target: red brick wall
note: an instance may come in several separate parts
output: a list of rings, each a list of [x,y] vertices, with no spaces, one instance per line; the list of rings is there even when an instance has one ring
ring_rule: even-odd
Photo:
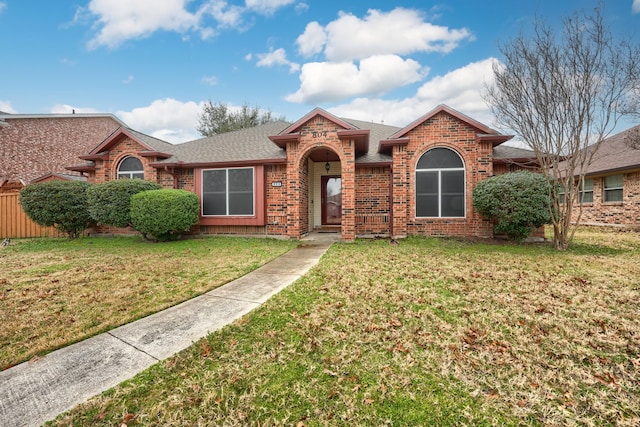
[[[287,224],[288,194],[286,185],[287,179],[287,170],[286,165],[273,165],[265,167],[266,178],[265,181],[266,206],[267,228],[267,234],[272,235],[287,235]],[[282,186],[271,186],[274,181],[282,184]]]
[[[21,180],[28,183],[34,179],[53,172],[57,173],[74,174],[64,168],[82,163],[78,157],[87,154],[121,126],[117,121],[110,117],[85,117],[81,115],[73,117],[11,118],[6,119],[7,126],[0,127],[0,179]]]
[[[494,234],[490,221],[484,219],[473,209],[472,198],[473,190],[478,182],[493,175],[492,146],[491,142],[481,142],[476,138],[477,130],[445,112],[440,112],[412,130],[408,135],[410,141],[403,154],[405,166],[398,165],[394,158],[394,175],[401,174],[401,176],[394,176],[394,191],[405,193],[407,202],[402,208],[407,209],[403,212],[394,211],[394,220],[397,227],[393,230],[396,236],[411,234],[445,236],[469,236],[490,237]],[[464,218],[416,218],[415,193],[415,167],[420,157],[428,150],[437,147],[447,147],[457,152],[463,160],[465,168],[466,192],[466,214]],[[400,220],[395,221],[396,214],[402,215],[406,220],[405,227]]]
[[[389,197],[390,181],[391,176],[389,167],[357,167],[355,177],[356,215],[356,233],[358,236],[369,235],[388,235],[390,231]]]
[[[331,150],[338,154],[341,164],[342,192],[342,240],[355,240],[355,202],[355,143],[350,139],[340,140],[336,131],[344,129],[322,116],[315,116],[300,128],[300,141],[287,143],[287,180],[285,184],[287,188],[287,215],[288,237],[298,238],[308,231],[309,176],[307,161],[313,151],[321,148]]]
[[[617,226],[635,228],[640,228],[640,172],[631,172],[623,175],[623,202],[604,202],[603,189],[604,177],[594,177],[593,194],[593,203],[586,203],[582,205],[582,214],[580,219],[580,223],[586,225],[596,225]],[[578,205],[575,203],[572,218],[575,221],[578,215]]]

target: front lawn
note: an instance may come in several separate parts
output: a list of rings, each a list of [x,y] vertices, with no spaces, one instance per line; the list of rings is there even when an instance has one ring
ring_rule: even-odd
[[[138,237],[116,238],[46,239],[14,240],[10,246],[0,248],[0,370],[23,361],[153,313],[203,293],[241,276],[291,249],[297,243],[270,239],[206,238],[151,244]]]
[[[453,425],[640,425],[640,324],[638,317],[640,294],[640,234],[581,230],[571,250],[558,253],[547,244],[499,245],[444,239],[411,238],[393,246],[383,240],[333,245],[312,272],[242,319],[209,336],[173,358],[163,362],[59,418],[55,425],[257,425]]]

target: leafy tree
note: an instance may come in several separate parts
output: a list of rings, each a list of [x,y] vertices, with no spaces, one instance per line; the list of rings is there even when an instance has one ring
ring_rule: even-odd
[[[500,48],[505,62],[494,64],[494,84],[487,88],[486,98],[499,124],[515,132],[535,152],[541,171],[550,185],[558,186],[561,191],[550,191],[551,202],[550,209],[554,233],[554,246],[562,251],[569,246],[581,215],[580,203],[576,204],[585,173],[601,143],[615,128],[621,118],[637,113],[640,96],[640,47],[627,40],[617,40],[604,22],[600,8],[596,8],[591,15],[577,13],[563,21],[563,31],[558,34],[547,24],[539,20],[534,23],[530,37],[522,33]],[[574,208],[578,209],[576,222],[571,222]]]
[[[194,193],[185,190],[169,189],[159,189],[140,192],[132,196],[131,201],[130,214],[133,225],[145,238],[151,237],[157,240],[163,241],[174,240],[182,233],[189,230],[193,225],[197,224],[199,217],[200,204],[198,196]]]
[[[230,109],[227,105],[220,103],[213,103],[209,100],[204,106],[199,118],[199,122],[197,130],[200,134],[206,137],[250,127],[254,127],[258,125],[276,121],[285,120],[284,116],[278,117],[274,117],[271,111],[261,112],[258,107],[250,107],[245,103],[237,110]]]
[[[521,241],[530,235],[536,228],[551,222],[549,193],[551,189],[549,184],[543,175],[526,171],[522,171],[495,176],[479,182],[473,192],[473,205],[481,215],[495,221],[495,232],[506,234],[510,239]]]
[[[20,191],[20,203],[25,213],[36,223],[43,226],[53,226],[60,231],[68,234],[70,238],[76,238],[81,235],[82,231],[90,226],[93,222],[88,210],[87,191],[90,185],[82,181],[49,181],[28,185]]]
[[[91,216],[96,223],[120,228],[127,227],[132,225],[130,214],[130,202],[133,195],[143,191],[161,189],[160,185],[154,182],[137,179],[118,179],[93,185],[87,189],[87,197],[89,205],[89,212]]]

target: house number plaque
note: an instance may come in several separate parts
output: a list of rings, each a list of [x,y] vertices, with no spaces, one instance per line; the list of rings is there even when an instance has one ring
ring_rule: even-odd
[[[282,187],[282,181],[273,181],[271,184],[272,187]]]

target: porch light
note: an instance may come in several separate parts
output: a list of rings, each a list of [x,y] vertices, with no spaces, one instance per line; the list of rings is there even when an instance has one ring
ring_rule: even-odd
[[[327,152],[327,160],[325,164],[325,169],[327,173],[329,173],[331,166],[328,160],[328,158],[329,154]]]

